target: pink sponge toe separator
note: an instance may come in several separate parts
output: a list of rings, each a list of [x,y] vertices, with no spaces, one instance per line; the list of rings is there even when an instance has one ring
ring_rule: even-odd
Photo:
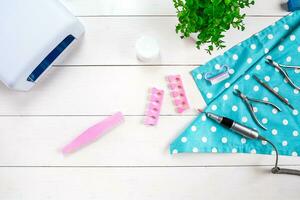
[[[157,124],[159,117],[161,109],[161,107],[163,99],[164,91],[156,88],[152,88],[151,91],[150,101],[146,112],[146,117],[144,121],[144,124],[147,125],[151,125],[153,126]]]
[[[181,113],[188,109],[189,109],[189,104],[187,98],[180,75],[169,75],[171,76],[167,76],[168,86],[171,92],[171,96],[176,107],[176,111],[179,113]]]

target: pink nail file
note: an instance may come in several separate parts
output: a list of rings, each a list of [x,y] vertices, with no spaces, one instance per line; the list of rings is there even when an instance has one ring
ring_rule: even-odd
[[[63,148],[62,152],[65,154],[71,153],[77,150],[82,147],[87,145],[90,143],[95,141],[101,136],[108,131],[112,129],[123,122],[124,121],[124,117],[121,112],[118,112],[113,115],[109,117],[89,128],[81,134],[70,143]]]
[[[145,125],[149,125],[153,126],[157,124],[159,117],[162,103],[163,99],[164,91],[153,87],[151,90],[150,102],[149,103],[148,108],[146,112],[146,117],[144,123]]]
[[[166,77],[168,82],[169,82],[168,86],[171,92],[172,93],[170,93],[173,99],[173,101],[176,107],[177,112],[180,113],[184,112],[185,110],[189,109],[189,104],[186,95],[180,75],[171,75]]]

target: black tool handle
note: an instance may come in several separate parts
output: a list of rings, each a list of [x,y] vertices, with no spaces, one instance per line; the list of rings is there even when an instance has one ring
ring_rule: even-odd
[[[225,127],[229,128],[229,129],[233,126],[234,122],[232,119],[225,117],[223,117],[221,121],[221,125],[223,125]]]

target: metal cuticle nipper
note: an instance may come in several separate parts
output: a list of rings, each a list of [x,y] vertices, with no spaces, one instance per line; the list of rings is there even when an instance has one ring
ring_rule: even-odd
[[[266,63],[267,63],[272,66],[276,68],[286,79],[289,84],[296,89],[300,90],[300,86],[298,86],[293,82],[284,68],[291,69],[300,69],[300,66],[291,66],[280,64],[271,59],[266,59]]]
[[[240,97],[246,105],[251,115],[251,116],[257,125],[258,125],[265,130],[267,130],[267,128],[261,124],[261,123],[256,116],[254,112],[254,109],[252,104],[251,101],[253,102],[260,103],[272,106],[274,108],[280,112],[281,110],[280,108],[273,103],[272,103],[268,101],[261,100],[248,97],[239,90],[237,89],[236,88],[233,92],[236,96]]]

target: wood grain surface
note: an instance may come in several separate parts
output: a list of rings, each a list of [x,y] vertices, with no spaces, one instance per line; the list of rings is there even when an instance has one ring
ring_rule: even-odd
[[[300,177],[281,175],[272,175],[269,171],[274,162],[274,156],[237,154],[198,154],[170,155],[168,149],[170,143],[197,115],[196,109],[206,106],[189,73],[193,69],[276,21],[282,16],[289,14],[280,6],[285,2],[280,0],[256,0],[256,5],[243,11],[248,15],[245,20],[246,29],[243,33],[232,29],[226,35],[227,48],[209,55],[203,49],[197,50],[192,39],[181,40],[175,32],[175,26],[177,22],[176,14],[171,0],[63,0],[64,4],[80,19],[86,30],[85,36],[75,45],[71,54],[63,56],[32,91],[25,93],[12,91],[0,85],[0,136],[0,200],[59,200],[138,199],[170,199],[175,200],[189,199],[262,199],[266,200],[299,199]],[[171,74],[181,74],[185,85],[192,109],[182,115],[175,113],[169,94],[165,96],[162,112],[158,127],[146,127],[142,123],[147,102],[147,92],[150,87],[154,86],[167,90],[165,76]],[[97,142],[69,156],[64,156],[60,153],[62,147],[86,128],[117,111],[122,111],[125,116],[125,123],[107,134]],[[134,46],[136,39],[143,35],[148,35],[156,38],[161,48],[161,58],[146,64],[137,60]],[[300,169],[300,161],[299,157],[289,157],[281,156],[280,165]]]

